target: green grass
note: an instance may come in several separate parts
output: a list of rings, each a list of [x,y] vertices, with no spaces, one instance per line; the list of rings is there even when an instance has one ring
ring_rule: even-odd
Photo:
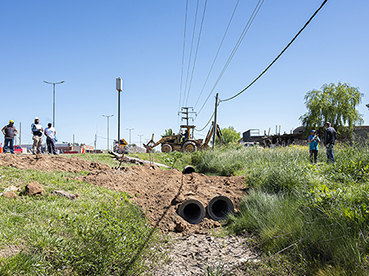
[[[194,154],[192,160],[199,172],[223,175],[246,175],[246,184],[250,188],[241,205],[239,213],[229,218],[228,225],[229,232],[238,233],[245,229],[257,236],[260,249],[264,252],[264,256],[281,256],[298,269],[304,267],[307,275],[369,275],[369,184],[369,147],[365,146],[357,147],[347,147],[340,145],[335,148],[336,161],[335,165],[326,165],[325,149],[319,152],[318,158],[319,164],[310,164],[308,151],[307,147],[294,146],[285,148],[266,149],[250,148],[246,149],[240,148],[222,149],[214,151],[200,152]]]
[[[163,238],[150,225],[140,209],[129,203],[127,194],[80,182],[71,178],[80,174],[61,172],[45,172],[2,167],[0,173],[2,177],[0,186],[5,188],[11,185],[24,185],[33,181],[40,183],[46,191],[46,195],[33,197],[23,196],[11,200],[0,196],[0,275],[139,275],[152,269],[155,265],[159,264],[162,256],[157,250],[157,245]],[[54,189],[63,190],[81,195],[77,200],[73,201],[63,197],[49,194]]]

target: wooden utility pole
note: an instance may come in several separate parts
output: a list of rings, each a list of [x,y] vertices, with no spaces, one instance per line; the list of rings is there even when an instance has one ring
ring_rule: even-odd
[[[214,150],[215,145],[215,141],[217,128],[217,114],[218,98],[218,93],[216,94],[215,107],[214,117],[213,134],[213,143],[212,147]]]

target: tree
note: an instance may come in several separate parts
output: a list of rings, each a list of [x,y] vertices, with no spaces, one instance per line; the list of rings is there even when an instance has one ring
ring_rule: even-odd
[[[164,135],[163,133],[162,137],[166,136],[170,136],[173,135],[173,131],[170,127],[169,129],[166,129]]]
[[[314,90],[307,92],[304,98],[306,107],[309,110],[299,118],[305,128],[307,133],[311,131],[311,129],[322,128],[325,122],[330,122],[340,134],[347,134],[351,136],[353,130],[353,126],[356,124],[362,125],[363,121],[362,116],[356,108],[360,104],[363,94],[359,92],[358,88],[352,87],[349,84],[340,82],[336,85],[332,83],[328,85],[324,84],[320,90]],[[344,126],[348,126],[348,129],[345,130]]]
[[[233,126],[228,126],[230,127],[221,129],[226,145],[232,143],[238,143],[238,142],[241,138],[241,134],[235,130]],[[218,144],[220,143],[218,137],[216,137],[216,145],[220,145]]]

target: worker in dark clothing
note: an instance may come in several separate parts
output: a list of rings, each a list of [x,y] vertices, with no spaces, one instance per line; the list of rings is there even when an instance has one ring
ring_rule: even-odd
[[[335,158],[334,154],[333,149],[335,143],[336,137],[336,131],[331,125],[329,122],[326,122],[324,126],[325,128],[324,144],[325,144],[327,156],[327,163],[333,163],[335,162]]]
[[[2,128],[2,132],[4,135],[4,143],[3,152],[6,153],[8,148],[9,148],[11,153],[14,154],[14,138],[15,136],[18,132],[14,125],[14,121],[12,120],[10,120],[8,125],[7,125]]]
[[[186,142],[189,138],[189,131],[186,129],[184,136],[183,142]]]

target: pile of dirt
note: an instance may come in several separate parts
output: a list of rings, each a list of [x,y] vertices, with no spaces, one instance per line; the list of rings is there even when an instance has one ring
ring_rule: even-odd
[[[184,175],[178,170],[163,170],[154,166],[145,165],[141,166],[124,167],[122,170],[98,171],[90,172],[88,175],[79,177],[79,180],[105,187],[118,191],[122,191],[126,192],[132,196],[131,201],[139,205],[153,225],[157,225],[163,232],[175,230],[177,225],[181,225],[185,227],[185,232],[205,233],[209,228],[218,227],[219,223],[208,218],[204,218],[198,225],[191,224],[182,219],[176,212],[182,202],[186,199],[197,199],[205,206],[214,197],[220,195],[224,195],[230,198],[234,203],[237,209],[244,193],[245,185],[244,177],[231,177],[209,176],[202,174],[193,173]]]
[[[182,202],[187,199],[197,199],[206,207],[209,201],[215,196],[222,195],[229,197],[233,202],[237,210],[245,189],[245,182],[244,177],[231,177],[207,176],[203,174],[193,173],[184,175],[181,171],[175,169],[169,170],[163,170],[155,166],[151,166],[147,164],[143,166],[138,166],[124,167],[119,170],[112,169],[107,165],[80,159],[75,157],[67,158],[60,156],[43,156],[39,159],[32,155],[5,155],[0,155],[0,166],[7,166],[28,169],[51,171],[70,171],[74,172],[83,171],[90,171],[87,175],[77,177],[77,180],[86,182],[118,191],[123,191],[132,196],[131,201],[139,205],[150,221],[153,225],[157,225],[163,232],[174,231],[178,225],[184,228],[184,233],[206,233],[210,229],[219,226],[219,223],[206,217],[199,224],[195,225],[188,223],[177,214],[177,210]]]
[[[84,160],[76,157],[66,158],[59,155],[24,155],[0,154],[0,166],[15,167],[15,168],[48,171],[66,171],[70,172],[91,171],[97,170],[102,171],[112,170],[108,165],[97,162]]]

